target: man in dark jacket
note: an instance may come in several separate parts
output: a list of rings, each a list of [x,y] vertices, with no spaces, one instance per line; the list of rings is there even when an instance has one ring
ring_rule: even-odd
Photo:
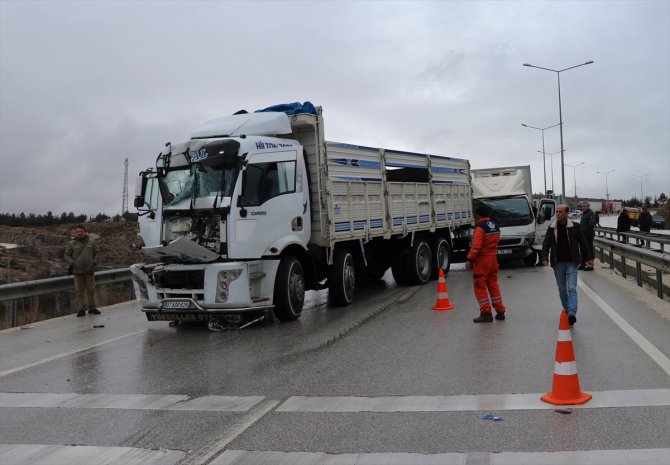
[[[619,216],[617,220],[617,227],[618,239],[627,242],[627,238],[619,233],[625,232],[629,232],[631,225],[631,221],[626,209],[624,208]]]
[[[94,273],[96,265],[98,253],[98,248],[94,241],[87,235],[85,227],[82,223],[75,227],[75,237],[68,245],[65,252],[65,258],[70,267],[74,276],[75,292],[75,305],[78,310],[77,317],[84,317],[88,308],[89,314],[100,314],[100,311],[96,308],[95,299],[95,284]]]
[[[577,292],[577,267],[580,263],[582,254],[585,253],[587,257],[586,264],[591,267],[593,266],[593,255],[578,225],[568,218],[568,205],[559,205],[556,209],[556,220],[548,228],[543,244],[541,259],[542,266],[546,266],[550,263],[553,268],[563,309],[567,311],[570,326],[575,324],[578,305]]]
[[[580,228],[592,253],[593,253],[594,249],[595,226],[597,221],[596,215],[594,211],[590,209],[590,204],[586,201],[581,202],[582,214],[580,221]],[[582,269],[586,271],[592,271],[593,267],[586,265],[587,256],[582,249],[582,260],[579,269]]]
[[[642,232],[651,232],[651,226],[653,221],[652,216],[648,211],[647,207],[642,207],[642,210],[640,214],[638,219],[639,229]]]

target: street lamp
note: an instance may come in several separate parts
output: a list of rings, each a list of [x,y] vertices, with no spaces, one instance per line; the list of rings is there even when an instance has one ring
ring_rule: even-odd
[[[616,171],[613,169],[611,170],[606,172],[602,172],[598,171],[595,173],[599,174],[603,174],[605,175],[606,183],[606,198],[609,203],[609,197],[608,182],[607,180],[608,176],[610,173]]]
[[[645,173],[645,174],[638,175],[634,174],[635,177],[639,177],[640,179],[640,185],[641,199],[640,199],[643,206],[644,206],[644,201],[642,185],[642,181],[645,176],[649,175],[649,173]]]
[[[545,154],[551,156],[551,172],[552,188],[552,192],[555,196],[554,183],[553,164],[553,156],[558,154],[561,153],[560,151],[558,152],[551,153],[547,153]],[[544,156],[544,153],[538,150],[539,151],[536,152],[543,153]]]
[[[521,124],[524,128],[525,127],[542,131],[542,136],[543,150],[542,148],[544,167],[544,185],[545,189],[544,190],[546,195],[547,189],[546,166],[545,143],[544,134],[544,130],[557,126],[561,123],[558,123],[548,127],[542,128],[530,126],[523,123]],[[552,188],[553,190],[553,185]]]
[[[557,70],[536,66],[526,63],[523,64],[523,66],[535,68],[549,71],[557,73],[558,83],[559,116],[560,133],[561,155],[561,164],[562,186],[562,194],[565,198],[565,187],[564,164],[564,151],[563,135],[562,108],[561,103],[560,80],[560,73],[565,71],[590,64],[595,63],[591,60],[584,63],[563,69]]]
[[[573,169],[573,173],[574,191],[574,195],[575,199],[577,198],[576,183],[576,167],[583,165],[586,162],[581,162],[575,165],[565,164],[566,166],[574,168]]]

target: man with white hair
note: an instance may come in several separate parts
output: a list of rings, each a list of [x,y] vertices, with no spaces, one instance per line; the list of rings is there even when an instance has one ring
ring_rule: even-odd
[[[593,267],[593,257],[579,226],[568,218],[568,205],[561,204],[556,207],[556,219],[548,228],[543,244],[541,256],[541,265],[546,266],[550,263],[553,268],[561,302],[568,315],[568,319],[571,326],[575,324],[578,304],[577,295],[577,267],[580,263],[582,254],[587,253],[586,265]]]

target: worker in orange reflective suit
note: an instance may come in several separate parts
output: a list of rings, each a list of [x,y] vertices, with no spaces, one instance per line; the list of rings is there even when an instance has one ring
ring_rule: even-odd
[[[471,247],[467,256],[466,269],[473,271],[474,293],[480,308],[480,316],[472,320],[476,323],[493,322],[491,303],[496,312],[495,320],[505,320],[505,309],[497,279],[499,266],[496,253],[500,236],[500,229],[496,222],[488,217],[488,207],[481,206],[476,209],[475,216],[476,225]]]

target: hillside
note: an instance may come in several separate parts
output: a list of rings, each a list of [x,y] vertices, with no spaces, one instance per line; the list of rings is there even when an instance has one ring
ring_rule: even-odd
[[[0,284],[11,282],[32,280],[67,275],[67,267],[63,259],[65,249],[70,239],[74,234],[74,224],[36,227],[16,227],[0,226],[0,243],[20,244],[20,247],[13,249],[0,249]],[[146,260],[142,252],[133,248],[133,243],[137,242],[137,222],[102,222],[100,223],[90,223],[86,225],[89,235],[97,242],[100,254],[98,262],[98,270],[120,268]]]

